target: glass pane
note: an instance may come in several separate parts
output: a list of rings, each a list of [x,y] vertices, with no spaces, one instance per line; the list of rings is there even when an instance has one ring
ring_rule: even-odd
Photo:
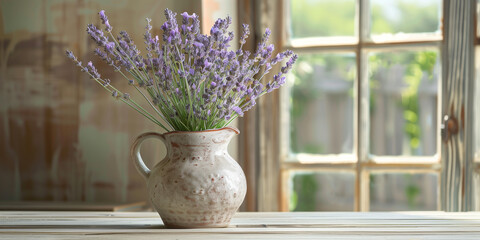
[[[415,210],[423,211],[430,210],[437,210],[437,200],[438,178],[437,174],[419,174],[387,173],[383,174],[370,174],[370,211],[392,211]]]
[[[386,52],[369,54],[368,70],[369,76],[370,98],[370,152],[375,155],[400,155],[423,156],[434,155],[437,151],[437,103],[438,81],[440,73],[440,64],[438,51],[403,51],[401,52]]]
[[[433,33],[440,34],[440,30],[442,6],[441,0],[391,0],[387,1],[383,0],[371,0],[370,4],[371,16],[371,34],[372,36],[384,34],[391,35],[391,34],[408,33]]]
[[[291,30],[292,38],[317,37],[344,36],[354,36],[356,5],[356,0],[290,0]]]
[[[472,188],[471,188],[473,192],[472,193],[474,199],[473,200],[474,204],[473,205],[473,210],[476,211],[480,211],[480,170],[477,169],[477,171],[474,171],[472,179],[473,183],[472,184]]]
[[[290,145],[293,152],[320,154],[330,154],[349,153],[353,152],[353,119],[354,97],[353,84],[356,72],[356,62],[354,54],[306,54],[300,56],[290,76],[291,95],[290,99],[291,135]]]
[[[474,145],[474,157],[475,161],[480,162],[480,47],[476,47],[475,66],[476,76],[475,74],[476,79],[475,83],[474,98],[473,105],[474,103],[474,111],[473,115],[474,119],[474,131],[475,131],[473,139]]]
[[[477,8],[476,12],[477,26],[476,33],[477,37],[480,37],[480,0],[477,0]]]
[[[322,172],[308,173],[296,172],[292,174],[290,196],[290,211],[353,211],[354,199],[354,173],[340,173]]]

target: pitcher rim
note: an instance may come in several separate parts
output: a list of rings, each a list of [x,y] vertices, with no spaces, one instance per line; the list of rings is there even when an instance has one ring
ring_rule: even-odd
[[[228,126],[226,127],[225,127],[217,129],[210,129],[199,131],[173,131],[164,133],[163,135],[177,134],[182,133],[186,134],[191,133],[199,133],[214,132],[218,131],[227,130],[228,129],[234,131],[237,136],[240,132],[237,128]]]

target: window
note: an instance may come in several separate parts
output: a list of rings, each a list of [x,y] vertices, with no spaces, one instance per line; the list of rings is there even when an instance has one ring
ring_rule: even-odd
[[[442,114],[442,77],[444,73],[442,57],[442,45],[444,41],[443,25],[454,21],[447,18],[442,22],[443,4],[442,0],[394,0],[390,1],[372,0],[285,0],[286,46],[300,55],[298,61],[288,80],[288,87],[282,90],[283,116],[285,124],[282,129],[289,132],[282,141],[282,148],[290,149],[283,157],[281,165],[282,211],[301,211],[330,210],[340,211],[413,210],[441,210],[440,202],[442,174],[441,152],[442,146],[440,133]]]

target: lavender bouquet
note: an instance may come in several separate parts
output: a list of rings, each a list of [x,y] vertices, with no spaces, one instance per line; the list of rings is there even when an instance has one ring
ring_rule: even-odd
[[[210,35],[204,35],[200,33],[199,17],[195,14],[182,13],[182,25],[178,26],[175,12],[165,9],[166,22],[160,27],[163,31],[162,43],[158,36],[153,37],[150,32],[152,27],[148,18],[144,38],[146,46],[146,57],[142,56],[127,32],[122,31],[115,37],[112,32],[112,28],[103,10],[98,13],[105,28],[102,30],[90,23],[87,28],[87,32],[99,47],[94,52],[124,77],[134,89],[138,91],[152,109],[148,111],[127,94],[114,87],[109,79],[102,78],[93,64],[89,62],[84,66],[71,51],[66,51],[67,56],[77,63],[80,68],[112,95],[167,131],[199,131],[224,127],[253,107],[257,98],[285,84],[285,75],[292,67],[298,56],[289,50],[272,57],[274,44],[266,45],[271,32],[268,28],[253,54],[248,51],[243,51],[242,48],[249,34],[249,26],[243,23],[243,31],[240,40],[240,48],[235,51],[229,49],[234,33],[226,31],[231,23],[231,18],[218,19],[210,31]],[[264,85],[261,80],[272,68],[272,66],[285,60],[290,58],[277,74]]]

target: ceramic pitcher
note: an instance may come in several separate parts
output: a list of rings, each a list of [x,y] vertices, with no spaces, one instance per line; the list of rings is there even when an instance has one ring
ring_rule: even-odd
[[[231,219],[243,201],[246,193],[246,181],[245,176],[240,166],[227,152],[227,147],[233,136],[240,134],[237,129],[230,127],[226,128],[194,132],[171,132],[163,134],[152,132],[145,133],[137,137],[131,148],[131,154],[137,169],[146,179],[149,198],[153,206],[158,213],[167,228],[192,228],[215,227],[225,227],[229,225]],[[165,144],[167,151],[166,157],[155,165],[151,170],[145,165],[140,153],[140,148],[143,141],[150,138],[158,138]]]

